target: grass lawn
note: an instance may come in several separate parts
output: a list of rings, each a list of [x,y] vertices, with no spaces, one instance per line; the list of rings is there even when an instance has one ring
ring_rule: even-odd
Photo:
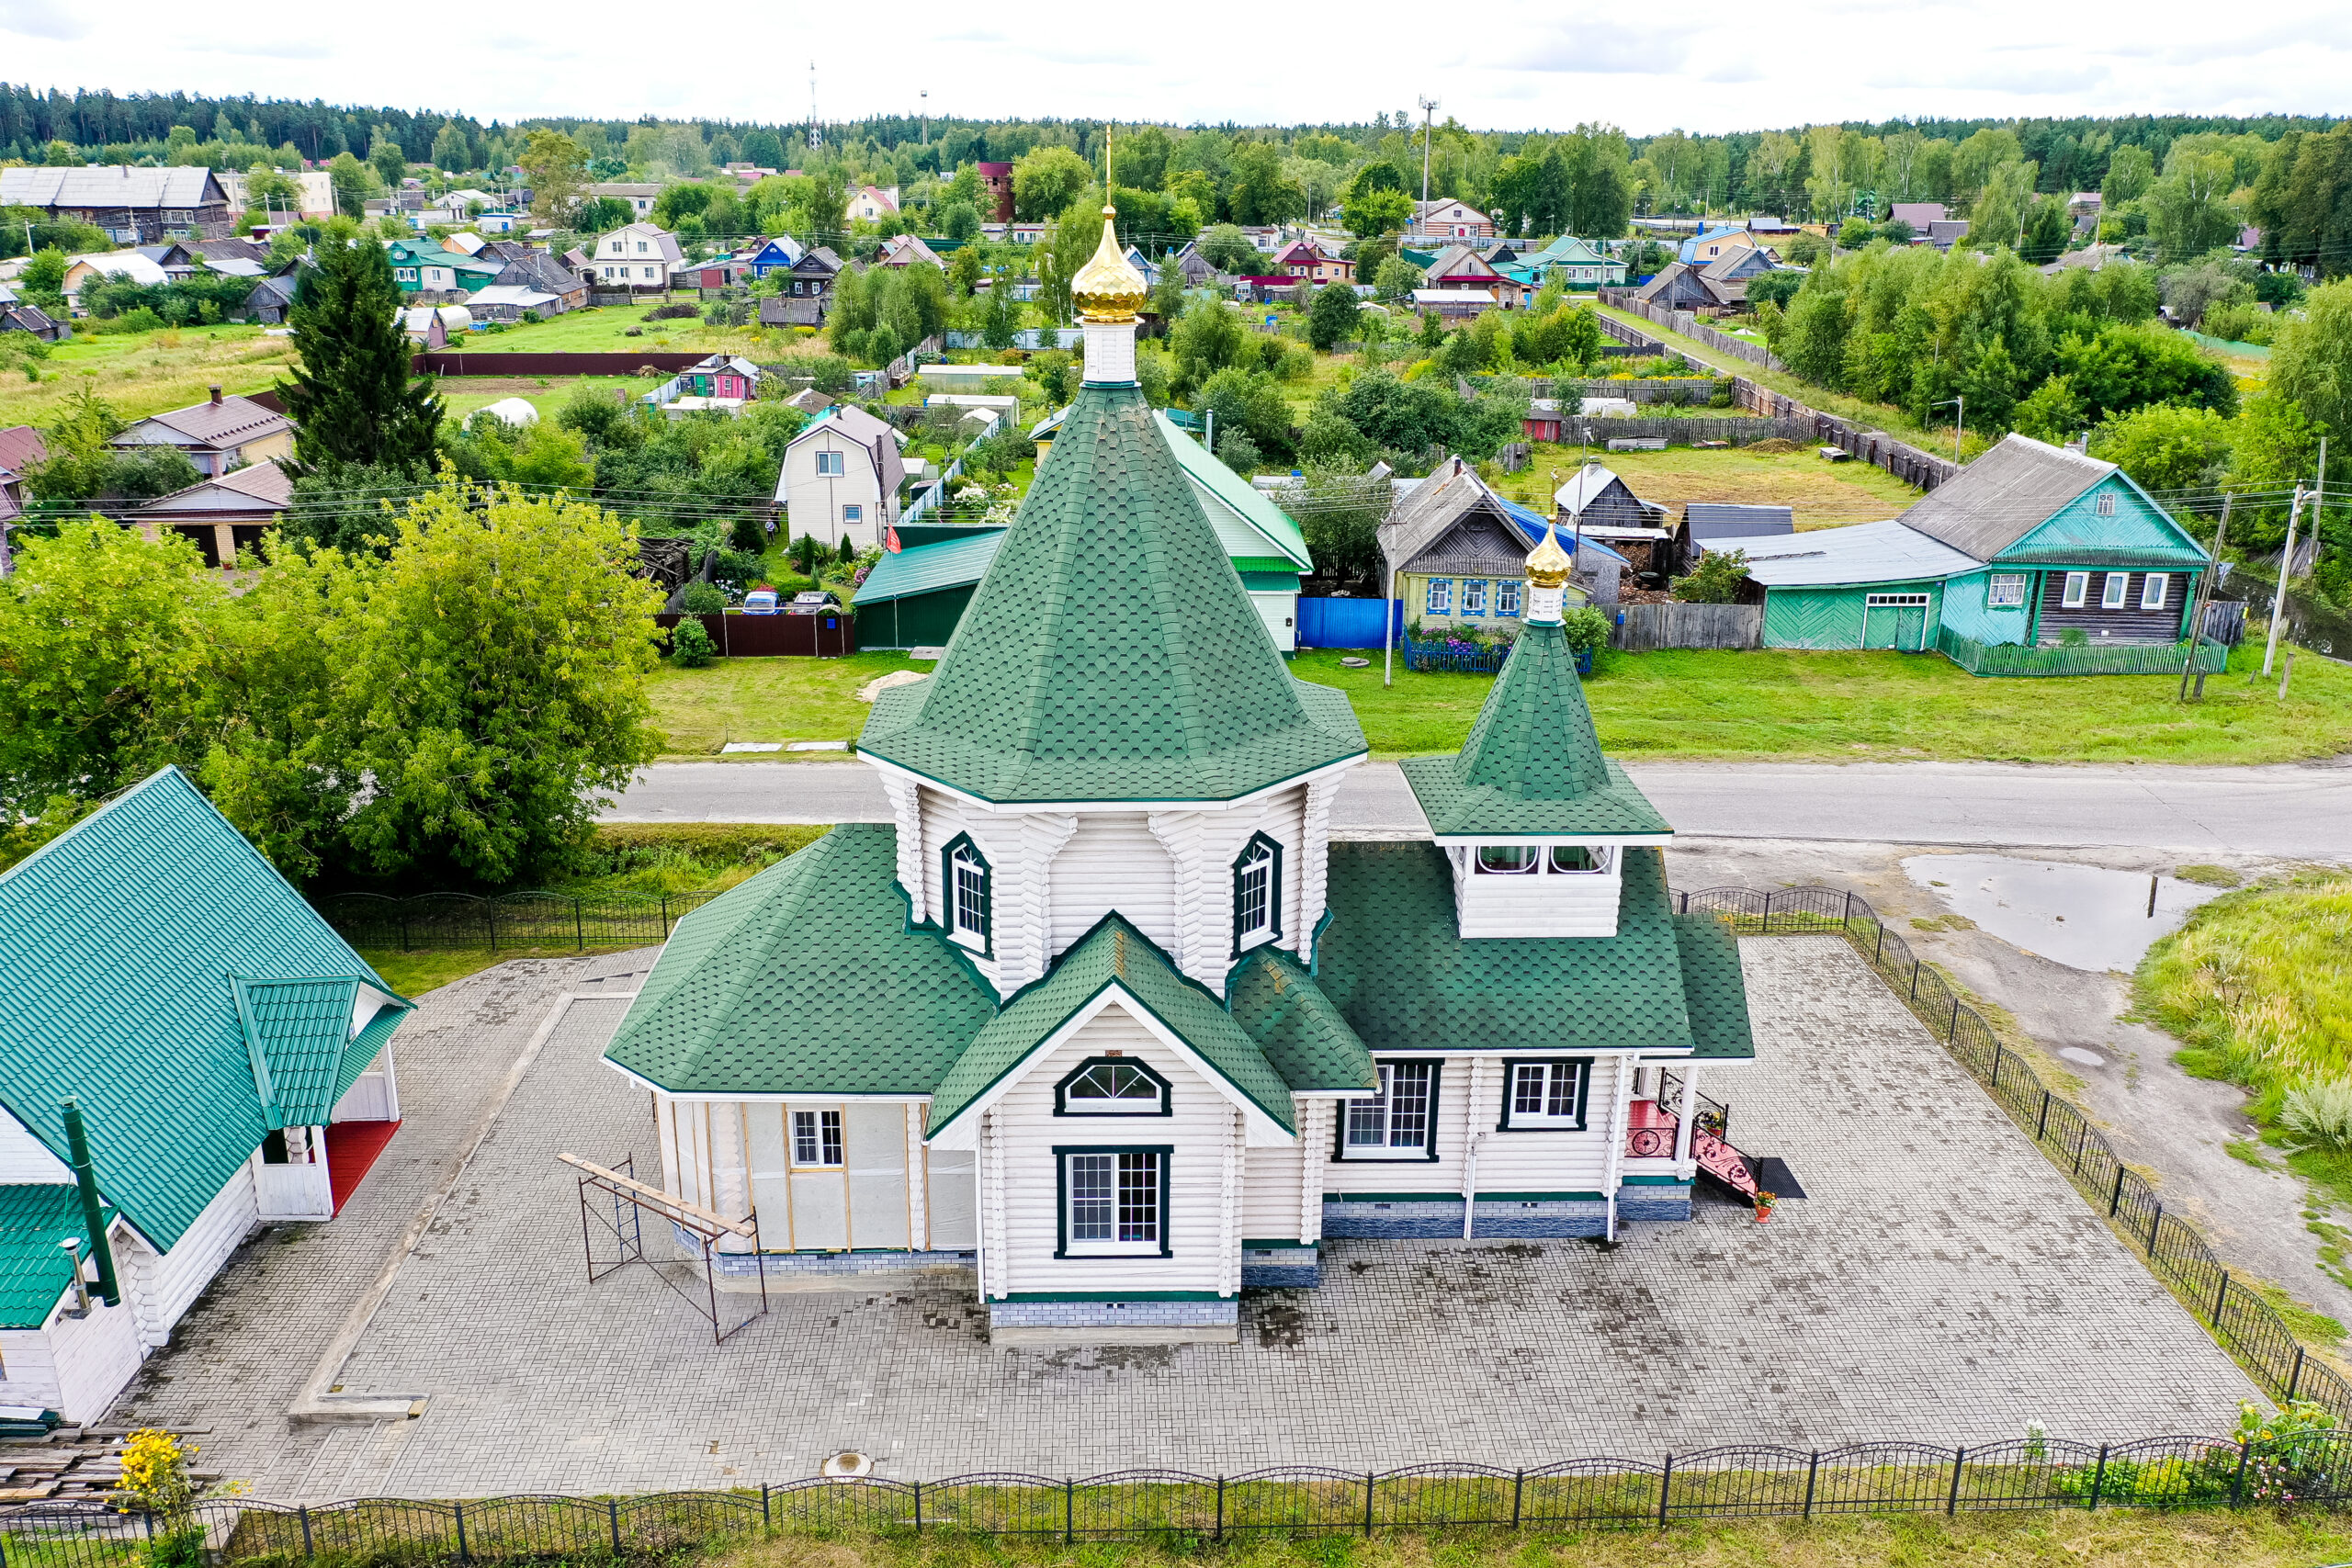
[[[2275,682],[2248,683],[2239,671],[2259,667],[2260,649],[2239,649],[2231,672],[2210,678],[2204,705],[2179,705],[2172,676],[1980,680],[1934,654],[1679,650],[1644,654],[1601,653],[1587,690],[1602,745],[1622,758],[1738,761],[1908,759],[2253,764],[2313,759],[2352,750],[2352,669],[2314,658],[2301,660],[2289,702],[2275,701]],[[1396,686],[1384,691],[1377,650],[1365,670],[1341,668],[1338,650],[1311,650],[1296,657],[1299,676],[1348,691],[1376,755],[1396,756],[1458,750],[1491,682],[1485,676],[1397,671]]]
[[[1749,449],[1703,450],[1672,446],[1660,452],[1610,453],[1595,448],[1590,455],[1618,474],[1641,499],[1668,504],[1678,520],[1682,502],[1694,501],[1793,506],[1799,528],[1877,520],[1898,515],[1923,493],[1879,468],[1858,462],[1826,464],[1810,448],[1783,453],[1758,453]],[[1549,514],[1555,470],[1564,479],[1577,468],[1587,453],[1581,446],[1538,443],[1527,470],[1498,479],[1497,489],[1507,497]]]
[[[57,418],[68,396],[91,386],[126,419],[136,419],[203,401],[214,382],[233,394],[266,389],[296,357],[291,339],[266,337],[260,326],[225,326],[162,329],[151,333],[96,335],[85,332],[52,347],[47,358],[35,362],[40,380],[30,382],[14,364],[0,375],[0,428],[23,423],[48,425]]]
[[[2179,1512],[2121,1510],[1817,1517],[1811,1520],[1744,1520],[1561,1534],[1465,1530],[1398,1531],[1366,1540],[1338,1534],[1295,1540],[1267,1537],[1215,1545],[1194,1537],[1165,1544],[1001,1540],[954,1532],[885,1539],[847,1533],[788,1536],[721,1551],[718,1568],[2307,1568],[2352,1557],[2352,1520],[2328,1512],[2290,1516],[2250,1507],[2242,1511]]]
[[[663,301],[584,309],[560,314],[537,323],[514,326],[502,333],[470,333],[449,346],[469,354],[656,351],[740,354],[762,363],[828,352],[822,340],[792,329],[763,329],[755,325],[724,328],[707,326],[696,316],[648,321],[647,314]],[[667,303],[701,307],[690,293],[681,292]],[[639,329],[639,336],[628,335],[631,328]]]
[[[559,378],[468,377],[437,378],[436,386],[449,417],[459,421],[476,410],[510,398],[519,398],[536,406],[544,419],[551,419],[577,388],[584,386],[598,390],[604,397],[634,400],[662,385],[665,378],[592,377]]]
[[[667,754],[677,756],[716,755],[727,740],[779,741],[854,739],[863,728],[871,706],[855,696],[857,689],[879,676],[902,669],[928,672],[933,666],[894,652],[863,652],[842,659],[773,658],[718,659],[702,670],[683,670],[664,664],[653,673],[651,688],[656,727],[667,736]],[[752,754],[768,761],[786,759],[841,760],[839,752]]]

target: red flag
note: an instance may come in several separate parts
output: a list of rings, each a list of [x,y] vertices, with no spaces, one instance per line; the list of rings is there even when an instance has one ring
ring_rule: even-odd
[[[901,549],[901,542],[894,525],[887,528],[883,541],[886,551],[892,554],[899,553]]]

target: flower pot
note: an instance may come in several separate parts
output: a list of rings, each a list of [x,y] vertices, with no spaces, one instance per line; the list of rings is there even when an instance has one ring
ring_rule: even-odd
[[[1755,1223],[1759,1225],[1767,1224],[1770,1223],[1774,1210],[1768,1208],[1758,1208],[1755,1212]]]

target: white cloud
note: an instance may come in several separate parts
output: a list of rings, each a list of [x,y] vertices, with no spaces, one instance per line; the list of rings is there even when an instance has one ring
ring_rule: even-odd
[[[49,0],[0,0],[0,31],[28,38],[68,41],[85,37],[91,28],[86,21]]]

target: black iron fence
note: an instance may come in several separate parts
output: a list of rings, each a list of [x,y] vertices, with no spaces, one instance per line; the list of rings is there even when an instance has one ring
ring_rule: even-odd
[[[11,1568],[108,1568],[142,1559],[160,1564],[209,1561],[215,1565],[288,1564],[324,1558],[340,1563],[460,1563],[663,1558],[783,1533],[840,1531],[1091,1540],[1374,1534],[1431,1528],[1551,1531],[1663,1527],[1695,1519],[2041,1509],[2168,1508],[2346,1504],[2346,1440],[2329,1433],[2289,1438],[2170,1436],[2106,1445],[2030,1437],[1971,1449],[1877,1441],[1814,1450],[1763,1444],[1730,1445],[1644,1460],[1594,1456],[1519,1470],[1471,1463],[1430,1463],[1376,1472],[1287,1465],[1222,1475],[1149,1468],[1071,1479],[990,1472],[927,1483],[874,1477],[814,1479],[735,1490],[598,1497],[536,1495],[447,1502],[378,1498],[294,1507],[234,1499],[204,1502],[175,1521],[91,1505],[32,1505],[0,1515],[0,1548]]]
[[[445,892],[401,897],[358,893],[325,897],[317,901],[318,911],[353,947],[413,951],[541,952],[657,944],[665,942],[680,918],[718,895],[697,891],[662,897],[579,897],[548,892],[522,892],[492,897]]]
[[[2147,1178],[2129,1167],[2081,1109],[2051,1089],[2030,1062],[2004,1044],[1982,1016],[1961,1000],[1939,971],[1919,960],[1860,896],[1819,886],[1769,890],[1727,888],[1677,894],[1678,909],[1718,913],[1742,934],[1833,933],[1845,936],[2080,1190],[2144,1256],[2151,1267],[2259,1384],[2282,1401],[2305,1401],[2352,1425],[2352,1386],[2333,1366],[2312,1358],[2264,1296],[2233,1276],[2195,1227],[2166,1207]]]

